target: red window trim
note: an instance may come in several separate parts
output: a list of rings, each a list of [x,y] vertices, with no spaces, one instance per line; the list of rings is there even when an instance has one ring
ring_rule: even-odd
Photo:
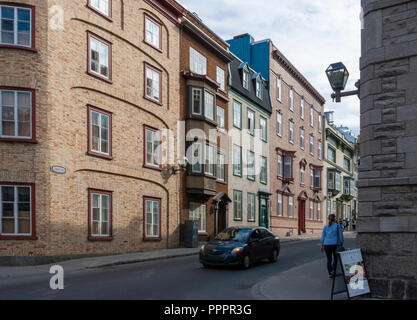
[[[162,53],[163,53],[163,49],[162,44],[163,46],[162,36],[162,32],[163,24],[157,20],[147,13],[144,13],[144,26],[143,24],[144,35],[143,42],[153,48]],[[157,47],[155,46],[151,43],[146,40],[146,19],[148,19],[159,26],[160,30],[159,29],[160,37],[159,35],[160,43],[160,47]]]
[[[32,5],[19,3],[11,2],[6,2],[0,1],[0,5],[4,5],[9,6],[25,8],[31,9],[31,47],[22,46],[20,45],[0,44],[0,48],[11,48],[25,50],[37,53],[35,37],[36,39],[36,32],[35,28],[36,26],[36,7]]]
[[[112,0],[109,0],[109,15],[107,15],[104,13],[100,11],[93,6],[91,4],[91,0],[87,0],[87,7],[107,20],[111,22],[113,22],[112,11]]]
[[[158,242],[162,241],[162,233],[161,235],[162,229],[161,223],[162,221],[162,199],[160,198],[150,197],[148,196],[144,196],[143,199],[143,241],[150,242]],[[152,201],[156,201],[159,202],[159,236],[158,238],[152,237],[147,237],[146,234],[146,201],[148,201],[148,200]]]
[[[87,154],[91,156],[102,158],[108,160],[113,160],[112,145],[112,113],[108,111],[99,108],[89,104],[87,106],[87,131],[88,129],[87,136],[88,143],[87,150]],[[91,114],[90,116],[91,111],[95,111],[102,114],[109,116],[109,155],[104,154],[96,152],[91,149],[91,138],[92,140],[91,131]]]
[[[35,183],[24,183],[10,182],[6,182],[0,181],[0,185],[19,186],[30,186],[31,188],[31,222],[32,228],[31,232],[32,234],[28,236],[18,236],[20,235],[12,236],[2,236],[0,232],[0,240],[36,240],[38,239],[36,235],[36,190]]]
[[[311,186],[311,190],[318,191],[318,192],[322,190],[322,176],[323,166],[317,166],[313,164],[310,164],[310,169],[313,170],[313,180],[314,178],[314,171],[319,171],[320,173],[320,188],[316,188],[313,186]]]
[[[296,152],[294,151],[287,151],[282,149],[278,147],[279,148],[276,148],[277,155],[282,155],[283,157],[282,165],[283,167],[283,176],[282,177],[278,175],[278,179],[289,183],[294,181],[295,180],[294,175],[294,161]],[[292,161],[291,162],[291,169],[292,177],[290,178],[284,178],[285,174],[285,157],[291,157]]]
[[[144,62],[144,99],[145,99],[154,103],[161,106],[163,105],[162,100],[162,88],[163,74],[162,70],[159,69],[153,66],[146,62]],[[160,77],[159,86],[160,99],[158,100],[152,98],[147,96],[147,84],[146,71],[148,68],[158,73]]]
[[[146,159],[147,150],[146,135],[146,130],[152,131],[155,132],[159,132],[162,130],[146,125],[144,125],[143,128],[143,139],[144,143],[143,152],[143,167],[148,169],[160,171],[163,171],[162,164],[162,163],[159,165],[159,167],[150,165],[151,164],[147,164]],[[160,161],[162,162],[162,151],[160,149]]]
[[[113,83],[112,78],[112,47],[112,43],[99,36],[92,32],[88,30],[87,31],[87,74],[88,74],[96,78],[111,84]],[[91,37],[109,46],[109,51],[108,61],[109,67],[109,77],[107,78],[99,74],[95,73],[91,70],[91,56],[90,39]]]
[[[38,143],[37,139],[36,138],[36,89],[18,87],[2,86],[0,86],[0,90],[21,91],[27,91],[31,92],[32,96],[32,104],[31,108],[32,108],[31,112],[32,120],[32,137],[28,139],[29,138],[4,138],[0,136],[0,143],[1,141],[12,142],[19,142],[34,143]]]
[[[113,213],[113,191],[109,191],[90,188],[88,190],[88,240],[91,241],[112,241],[113,239],[113,229],[112,231],[113,225],[112,219]],[[93,193],[105,195],[109,195],[109,236],[93,236],[91,232],[92,224],[91,226],[92,214],[91,210],[92,210],[91,204],[92,198],[91,196]]]

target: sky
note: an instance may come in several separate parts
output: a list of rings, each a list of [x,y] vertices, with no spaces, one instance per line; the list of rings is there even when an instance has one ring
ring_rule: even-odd
[[[179,0],[189,11],[196,12],[206,25],[225,40],[231,39],[236,35],[247,33],[251,34],[255,40],[271,39],[275,45],[323,96],[326,100],[325,111],[335,110],[334,119],[336,125],[343,125],[349,127],[355,135],[359,134],[360,120],[360,105],[359,100],[356,96],[343,98],[341,103],[333,103],[330,96],[332,92],[324,71],[332,63],[342,61],[349,71],[350,75],[346,90],[356,90],[354,84],[360,77],[359,67],[361,22],[360,17],[361,9],[359,0],[221,0]]]

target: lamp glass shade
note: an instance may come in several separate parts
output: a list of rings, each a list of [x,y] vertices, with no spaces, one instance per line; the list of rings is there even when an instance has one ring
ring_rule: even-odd
[[[341,91],[345,89],[349,76],[349,72],[345,66],[341,61],[337,63],[332,64],[327,68],[326,73],[328,79],[333,90],[333,91],[337,91],[339,90]]]

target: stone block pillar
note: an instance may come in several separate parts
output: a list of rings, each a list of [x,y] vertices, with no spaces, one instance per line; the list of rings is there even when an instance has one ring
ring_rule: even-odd
[[[364,28],[362,32],[361,83],[361,139],[359,179],[358,245],[363,249],[364,257],[370,278],[370,285],[374,297],[400,299],[417,299],[417,1],[393,0],[362,0],[364,15]]]

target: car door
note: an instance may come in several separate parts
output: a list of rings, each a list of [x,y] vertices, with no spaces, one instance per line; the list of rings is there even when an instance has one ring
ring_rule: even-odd
[[[265,229],[261,229],[260,231],[261,239],[261,255],[262,255],[261,259],[269,258],[271,255],[273,248],[273,239],[272,234]]]
[[[251,256],[252,260],[252,262],[257,261],[262,257],[261,237],[259,229],[255,229],[251,234],[250,238],[249,239],[249,252]]]

